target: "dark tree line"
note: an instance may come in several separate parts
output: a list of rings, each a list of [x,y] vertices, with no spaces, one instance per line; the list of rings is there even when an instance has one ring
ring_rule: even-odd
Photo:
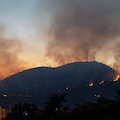
[[[103,97],[96,100],[96,102],[88,101],[84,101],[80,104],[75,104],[76,107],[72,109],[71,110],[69,106],[66,106],[62,105],[62,102],[67,102],[67,100],[65,98],[66,94],[64,93],[56,95],[50,96],[45,103],[45,107],[43,109],[39,109],[35,104],[31,104],[25,103],[24,104],[20,103],[14,105],[12,109],[11,113],[9,113],[5,119],[6,120],[120,120],[120,89],[117,89],[116,91],[117,95],[114,100],[107,99]]]

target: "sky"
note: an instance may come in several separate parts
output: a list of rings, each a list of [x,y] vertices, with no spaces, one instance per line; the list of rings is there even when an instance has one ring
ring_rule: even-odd
[[[0,79],[2,79],[16,73],[26,69],[43,66],[54,67],[62,65],[73,62],[95,61],[101,62],[111,67],[120,72],[120,23],[119,25],[120,17],[120,0],[58,0],[0,0]]]

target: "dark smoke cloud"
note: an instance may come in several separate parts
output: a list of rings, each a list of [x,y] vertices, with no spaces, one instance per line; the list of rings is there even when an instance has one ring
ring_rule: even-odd
[[[93,60],[100,51],[104,51],[111,52],[111,58],[114,58],[114,63],[113,65],[115,69],[119,69],[120,59],[120,40],[117,39],[120,37],[120,27],[119,23],[120,17],[119,13],[120,11],[119,7],[120,1],[116,0],[90,0],[92,1],[86,0],[80,0],[82,1],[74,0],[76,1],[71,0],[67,0],[63,1],[64,0],[57,0],[58,4],[55,3],[58,8],[58,10],[56,6],[54,9],[54,17],[51,25],[49,30],[49,34],[50,40],[48,43],[46,50],[46,56],[47,56],[57,62],[61,65],[69,62],[80,61],[89,61]],[[101,53],[105,56],[107,56],[107,54],[103,52]],[[103,57],[103,62],[105,61]]]
[[[0,80],[11,75],[16,73],[26,68],[22,66],[24,66],[24,63],[21,59],[20,61],[19,54],[23,53],[22,52],[22,43],[17,39],[19,38],[12,37],[14,38],[10,38],[7,36],[7,32],[5,31],[5,27],[2,25],[0,25]]]

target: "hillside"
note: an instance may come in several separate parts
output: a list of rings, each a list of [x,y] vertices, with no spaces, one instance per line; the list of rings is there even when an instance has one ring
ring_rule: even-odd
[[[103,95],[106,93],[107,97],[113,97],[115,92],[115,90],[118,86],[119,84],[112,85],[115,83],[113,82],[109,82],[107,81],[113,80],[116,76],[116,72],[111,68],[101,63],[95,62],[75,62],[58,67],[54,68],[46,67],[40,67],[27,70],[21,72],[17,74],[11,76],[1,81],[0,82],[0,91],[1,97],[3,97],[1,100],[5,98],[6,101],[11,104],[10,101],[15,102],[20,101],[23,97],[21,96],[24,96],[26,101],[37,102],[41,101],[39,102],[43,103],[43,99],[45,95],[46,96],[44,100],[51,94],[57,94],[61,92],[65,92],[68,94],[68,98],[71,102],[84,100],[89,98],[92,99],[91,94],[93,95],[95,91],[95,94],[102,93]],[[99,83],[103,80],[105,80],[103,81],[109,85],[107,87],[106,84],[100,86]],[[89,87],[89,83],[93,82],[94,86]],[[14,99],[12,98],[16,96],[21,97],[18,99]],[[103,92],[104,91],[108,91],[110,93]],[[74,100],[72,100],[74,94]],[[28,99],[25,98],[27,97]]]

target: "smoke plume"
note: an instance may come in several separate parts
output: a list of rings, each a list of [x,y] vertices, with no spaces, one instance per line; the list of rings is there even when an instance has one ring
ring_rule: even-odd
[[[24,67],[23,66],[24,63],[21,59],[20,61],[19,54],[23,53],[22,52],[22,43],[16,38],[15,37],[11,38],[8,37],[5,30],[5,27],[1,25],[0,28],[0,80],[11,75],[16,73],[26,68]]]
[[[120,39],[119,41],[120,35],[120,25],[118,24],[120,19],[119,13],[120,11],[119,6],[120,2],[117,0],[100,0],[102,1],[96,0],[90,0],[92,1],[86,0],[64,0],[66,1],[61,0],[59,1],[58,1],[57,5],[59,9],[58,10],[56,6],[54,9],[54,19],[53,17],[52,23],[49,30],[49,37],[50,39],[47,45],[46,52],[46,56],[52,59],[61,65],[69,62],[80,61],[90,61],[95,60],[108,64],[108,60],[109,62],[110,60],[111,66],[120,71]]]

